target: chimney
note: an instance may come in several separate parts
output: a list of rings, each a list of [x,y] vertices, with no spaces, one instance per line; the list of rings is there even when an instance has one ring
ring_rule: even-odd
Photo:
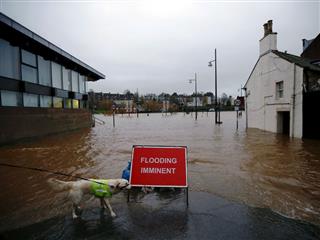
[[[308,39],[302,39],[303,45],[303,52],[307,47],[308,49],[308,47],[312,42],[314,39],[306,40]]]
[[[272,24],[273,26],[272,20],[268,20],[267,25],[268,25],[268,29],[269,33],[268,31],[269,34],[273,33],[272,28]]]
[[[266,23],[263,25],[264,29],[264,37],[268,35],[268,24]]]
[[[273,24],[273,21],[271,20],[269,20],[263,25],[264,29],[264,35],[263,37],[260,41],[260,56],[261,56],[273,50],[277,50],[277,34],[275,31],[274,33],[272,28]]]

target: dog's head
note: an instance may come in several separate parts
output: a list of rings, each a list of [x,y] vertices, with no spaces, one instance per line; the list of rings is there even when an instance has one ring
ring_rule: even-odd
[[[131,187],[131,186],[127,180],[125,179],[112,179],[108,181],[108,184],[110,188],[113,193],[118,192],[125,189],[130,189]]]

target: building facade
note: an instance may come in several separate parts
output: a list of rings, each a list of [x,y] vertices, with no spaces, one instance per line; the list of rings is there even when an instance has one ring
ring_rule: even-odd
[[[87,82],[105,78],[105,76],[99,72],[20,24],[0,12],[0,122],[1,126],[0,135],[0,144],[9,142],[24,138],[38,136],[90,126],[91,122],[91,114],[87,106],[88,95],[87,94]]]
[[[310,121],[308,106],[310,104],[305,100],[308,93],[307,85],[316,79],[320,79],[320,67],[312,62],[310,59],[278,51],[277,48],[277,33],[272,31],[272,20],[264,25],[264,36],[260,41],[260,55],[245,85],[246,92],[247,122],[247,126],[251,128],[256,128],[272,132],[286,134],[292,137],[301,138],[310,136],[310,131],[314,133],[318,131],[320,136],[319,126],[312,124],[312,130],[308,130],[304,125]],[[319,114],[315,108],[313,114]]]

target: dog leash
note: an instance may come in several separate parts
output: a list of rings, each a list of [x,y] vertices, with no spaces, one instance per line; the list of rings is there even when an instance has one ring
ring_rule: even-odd
[[[62,172],[45,169],[33,167],[22,166],[18,165],[4,163],[0,163],[0,166],[10,167],[15,168],[26,169],[36,171],[51,173],[52,174],[64,176],[71,177],[78,179],[84,180],[97,183],[102,185],[106,185],[107,184],[103,183],[79,176],[65,173]]]

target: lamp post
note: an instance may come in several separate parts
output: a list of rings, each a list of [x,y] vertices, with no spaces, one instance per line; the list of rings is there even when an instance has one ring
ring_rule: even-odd
[[[215,48],[215,56],[214,60],[209,61],[209,62],[208,66],[210,67],[214,66],[212,64],[214,61],[215,65],[215,124],[221,124],[222,122],[220,120],[220,111],[217,101],[218,101],[217,98],[217,52]],[[219,115],[219,121],[218,118],[218,113]]]
[[[195,120],[197,120],[197,73],[195,73],[195,78],[193,79],[189,79],[189,83],[192,83],[194,80],[195,84],[195,96],[196,94],[195,103]]]

